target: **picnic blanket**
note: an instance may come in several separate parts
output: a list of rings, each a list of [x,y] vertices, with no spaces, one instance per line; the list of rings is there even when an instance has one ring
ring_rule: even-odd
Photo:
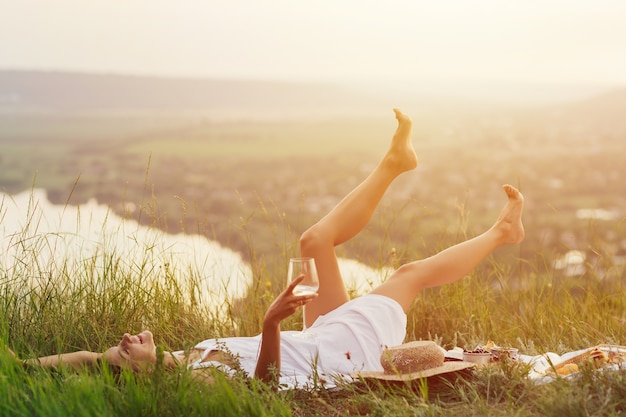
[[[609,344],[601,344],[596,346],[569,352],[561,355],[553,352],[549,352],[539,355],[528,355],[520,354],[514,359],[530,365],[530,369],[528,377],[538,383],[548,383],[559,377],[570,378],[576,375],[586,366],[593,366],[598,369],[605,370],[613,370],[626,369],[626,346],[613,345]],[[451,358],[462,359],[462,351],[457,348],[452,350],[447,351],[446,356]]]
[[[532,367],[528,377],[540,383],[550,382],[558,377],[572,377],[578,373],[586,366],[593,366],[600,370],[612,370],[626,369],[626,346],[603,344],[597,346],[570,352],[560,355],[551,352],[541,355],[534,356],[520,355],[519,359],[531,365]]]

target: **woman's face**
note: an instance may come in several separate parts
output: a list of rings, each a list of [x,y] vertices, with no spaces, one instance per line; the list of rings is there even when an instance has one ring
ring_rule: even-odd
[[[156,347],[153,339],[153,335],[150,331],[146,330],[138,334],[132,335],[125,333],[118,345],[111,348],[105,353],[106,360],[111,364],[123,367],[131,367],[134,371],[144,370],[156,362]]]

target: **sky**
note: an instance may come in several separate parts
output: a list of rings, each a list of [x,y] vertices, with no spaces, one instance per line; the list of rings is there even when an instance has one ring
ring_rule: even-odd
[[[626,0],[384,0],[317,0],[312,2],[282,0],[0,0],[0,69],[64,70],[145,75],[277,80],[367,82],[391,80],[398,82],[509,82],[626,85]]]

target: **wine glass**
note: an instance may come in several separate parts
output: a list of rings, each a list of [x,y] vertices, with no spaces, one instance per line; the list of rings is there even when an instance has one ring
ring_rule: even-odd
[[[291,258],[289,262],[288,273],[288,281],[291,282],[303,274],[304,278],[293,290],[293,295],[302,295],[313,294],[317,292],[319,288],[319,280],[314,259],[315,258]],[[303,328],[302,333],[299,334],[300,337],[305,337],[306,327],[305,310],[303,309],[302,317],[303,321]]]

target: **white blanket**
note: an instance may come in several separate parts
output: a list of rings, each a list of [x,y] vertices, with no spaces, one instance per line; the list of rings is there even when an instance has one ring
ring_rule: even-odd
[[[538,383],[545,383],[550,382],[557,378],[570,378],[577,374],[576,372],[566,375],[557,375],[553,370],[558,368],[563,364],[596,348],[611,355],[618,354],[617,356],[625,359],[621,362],[604,364],[601,369],[608,370],[612,369],[616,370],[621,369],[626,369],[626,347],[614,345],[599,345],[599,346],[568,352],[562,355],[552,352],[548,352],[544,354],[532,356],[530,355],[519,354],[517,360],[532,365],[528,377]],[[463,351],[460,347],[455,349],[446,351],[446,356],[452,358],[463,359]]]

